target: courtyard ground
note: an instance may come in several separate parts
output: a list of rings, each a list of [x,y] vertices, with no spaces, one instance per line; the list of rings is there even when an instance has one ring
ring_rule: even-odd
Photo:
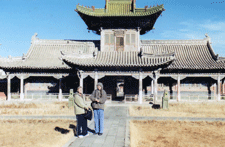
[[[157,121],[153,120],[149,121],[139,121],[135,120],[130,122],[131,147],[179,147],[177,146],[184,147],[210,147],[214,146],[219,147],[225,147],[225,137],[224,133],[225,129],[225,122],[207,122],[203,121],[199,122],[181,121]]]
[[[43,115],[64,115],[62,116],[68,115],[66,116],[70,115],[70,116],[74,115],[74,108],[72,107],[68,107],[68,102],[51,102],[47,101],[45,102],[33,102],[21,103],[3,104],[0,105],[0,115]]]
[[[71,120],[0,120],[0,146],[3,147],[42,147],[61,147],[67,142],[74,136],[73,127],[75,127],[76,123],[75,121]]]
[[[152,109],[152,105],[142,104],[144,105],[114,104],[106,104],[107,106],[105,110],[105,131],[102,137],[90,135],[90,136],[83,139],[74,138],[73,129],[69,128],[70,124],[75,125],[75,120],[65,120],[47,119],[52,116],[59,117],[66,119],[75,119],[69,117],[74,116],[73,107],[68,108],[68,102],[40,102],[42,103],[16,103],[0,105],[0,113],[3,119],[4,120],[0,120],[0,146],[8,147],[9,146],[50,146],[65,145],[66,142],[70,147],[95,145],[96,146],[121,146],[121,144],[125,144],[125,146],[137,147],[139,143],[142,146],[211,146],[225,146],[223,133],[225,130],[225,122],[218,122],[223,119],[213,119],[216,118],[225,118],[224,115],[225,103],[171,103],[168,110],[158,109]],[[206,118],[210,118],[212,122],[200,121],[174,121],[174,117],[182,118],[187,117],[187,120],[193,118],[203,118],[203,120],[209,120]],[[20,120],[14,119],[17,117],[29,118],[26,120]],[[165,117],[171,118],[171,120],[156,120],[161,119]],[[90,129],[94,129],[94,123],[90,123]],[[29,120],[31,116],[38,120]],[[9,115],[13,115],[13,120]],[[72,142],[68,143],[72,138]],[[58,144],[56,145],[50,143],[52,143]],[[9,118],[12,120],[7,120]]]
[[[151,105],[135,106],[130,106],[129,111],[130,116],[148,116],[167,117],[204,117],[221,118],[225,118],[225,103],[209,103],[203,102],[201,103],[173,103],[169,104],[169,109],[153,109]]]

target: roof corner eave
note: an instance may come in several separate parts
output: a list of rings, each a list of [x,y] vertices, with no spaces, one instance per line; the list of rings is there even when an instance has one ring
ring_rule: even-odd
[[[210,42],[208,40],[207,42],[207,46],[211,55],[212,55],[213,59],[217,61],[219,58],[218,54],[215,54],[215,53],[212,47]]]

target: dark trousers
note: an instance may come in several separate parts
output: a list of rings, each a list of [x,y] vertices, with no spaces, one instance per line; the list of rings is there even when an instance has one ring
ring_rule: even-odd
[[[79,114],[81,115],[76,115],[77,123],[77,129],[76,129],[78,137],[80,135],[86,135],[87,133],[87,119],[84,118],[84,114]]]

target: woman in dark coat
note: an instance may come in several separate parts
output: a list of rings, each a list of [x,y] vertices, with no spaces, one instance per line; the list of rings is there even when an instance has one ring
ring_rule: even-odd
[[[82,138],[89,135],[87,131],[87,120],[85,117],[84,119],[85,109],[87,110],[89,105],[85,104],[83,97],[82,91],[82,87],[78,87],[77,90],[77,92],[73,95],[75,96],[74,99],[74,109],[77,121],[77,136],[80,138]]]

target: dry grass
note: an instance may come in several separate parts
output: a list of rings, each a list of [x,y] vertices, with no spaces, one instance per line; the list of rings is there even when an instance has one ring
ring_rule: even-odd
[[[60,147],[70,140],[74,135],[73,130],[74,129],[69,128],[70,124],[75,125],[76,125],[76,122],[71,120],[0,120],[0,146],[3,147]],[[61,132],[55,130],[57,126],[66,132],[61,133]]]
[[[225,147],[225,134],[224,136],[225,128],[225,122],[196,122],[174,121],[131,121],[130,123],[131,143],[131,147],[178,147],[176,146],[185,147],[210,147],[214,146],[219,147]]]
[[[74,115],[74,108],[72,107],[69,108],[68,106],[68,102],[52,102],[50,103],[34,103],[22,104],[24,103],[16,104],[0,105],[0,115]]]
[[[200,104],[192,103],[177,103],[175,104],[169,104],[169,108],[168,110],[158,109],[152,109],[152,107],[150,106],[130,106],[129,112],[131,116],[155,116],[174,117],[223,117],[224,119],[225,115],[225,104],[206,103],[198,103]]]

